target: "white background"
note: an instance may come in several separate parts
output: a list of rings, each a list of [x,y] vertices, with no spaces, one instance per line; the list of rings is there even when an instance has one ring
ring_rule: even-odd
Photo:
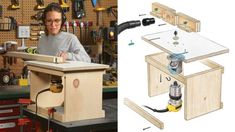
[[[118,103],[118,132],[142,132],[144,127],[152,127],[148,129],[144,132],[155,132],[162,131],[167,132],[180,131],[188,131],[192,132],[207,131],[229,131],[234,130],[234,122],[235,114],[234,110],[235,94],[235,83],[234,79],[235,59],[234,51],[235,45],[235,18],[234,14],[235,10],[235,3],[231,0],[165,0],[118,0],[118,10],[119,14],[118,22],[120,23],[132,20],[142,20],[143,18],[150,17],[149,13],[151,10],[151,3],[156,2],[166,5],[174,9],[178,12],[182,12],[201,21],[201,31],[199,34],[212,40],[230,49],[229,53],[209,58],[212,60],[224,66],[225,70],[222,82],[222,101],[224,105],[223,109],[210,113],[188,121],[184,120],[184,109],[176,113],[170,113],[170,112],[162,114],[152,112],[147,110],[150,113],[165,123],[163,131],[159,129],[150,123],[123,104],[123,98],[127,97],[136,103],[140,106],[144,104],[159,108],[165,108],[168,102],[168,95],[166,94],[150,98],[147,94],[147,66],[144,57],[149,54],[155,53],[160,51],[155,47],[141,40],[141,36],[147,34],[175,28],[174,26],[168,25],[159,27],[158,24],[165,23],[165,22],[155,17],[156,24],[145,27],[143,26],[123,31],[118,37],[118,68],[119,74]],[[139,14],[148,14],[145,16],[139,17]],[[132,41],[134,45],[127,45]]]

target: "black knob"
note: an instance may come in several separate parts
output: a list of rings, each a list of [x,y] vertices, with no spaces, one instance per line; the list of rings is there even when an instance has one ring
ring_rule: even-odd
[[[176,31],[174,31],[174,35],[177,36],[178,32]]]

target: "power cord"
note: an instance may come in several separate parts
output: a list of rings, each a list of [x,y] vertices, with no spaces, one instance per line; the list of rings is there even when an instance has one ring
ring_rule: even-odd
[[[167,112],[175,111],[175,112],[179,110],[182,106],[182,104],[176,107],[171,105],[168,105],[166,109],[162,109],[160,110],[151,108],[151,107],[145,105],[143,106],[153,111],[154,112],[162,113]]]
[[[37,101],[39,94],[44,93],[42,92],[50,91],[50,89],[48,88],[46,89],[44,89],[38,92],[35,99],[35,103],[36,107],[34,120],[33,121],[33,126],[32,131],[35,132],[36,130],[36,121],[38,108],[37,105]]]

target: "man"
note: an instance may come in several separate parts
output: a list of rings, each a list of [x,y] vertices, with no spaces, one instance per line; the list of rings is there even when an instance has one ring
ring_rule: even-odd
[[[91,60],[89,56],[86,52],[84,48],[79,41],[76,36],[70,33],[65,32],[61,31],[61,29],[63,25],[66,20],[66,17],[62,9],[58,3],[51,3],[44,10],[42,19],[45,26],[45,34],[43,34],[39,40],[39,42],[37,50],[39,54],[42,54],[56,56],[62,57],[65,60],[76,61],[91,62]]]

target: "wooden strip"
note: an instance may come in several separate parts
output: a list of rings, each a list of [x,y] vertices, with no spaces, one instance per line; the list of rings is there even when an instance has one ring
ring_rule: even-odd
[[[127,98],[124,99],[124,104],[137,113],[150,122],[157,127],[161,129],[165,128],[164,127],[164,123],[155,117],[153,116],[143,109],[129,99]]]
[[[47,55],[37,54],[32,54],[21,52],[11,51],[6,53],[5,52],[4,56],[14,57],[23,58],[21,59],[35,60],[48,62],[55,63],[62,63],[64,62],[62,57],[51,56]]]
[[[222,70],[222,75],[224,72],[224,67],[221,65],[208,59],[204,59],[206,60],[199,61],[203,64],[206,65],[211,68],[221,68]]]
[[[34,71],[42,73],[51,74],[59,76],[63,76],[65,74],[63,72],[49,69],[39,67],[33,66],[28,65],[28,69],[31,71]]]
[[[175,10],[171,8],[161,4],[157,2],[153,2],[155,3],[152,3],[152,12],[150,12],[150,14],[157,17],[162,19],[167,22],[173,25],[176,25],[177,23],[176,24],[177,20],[176,22],[177,17],[176,10]]]
[[[179,28],[188,32],[200,32],[200,21],[189,16],[185,14],[178,12],[180,13],[177,13],[178,18],[177,21],[178,24],[177,25]]]

